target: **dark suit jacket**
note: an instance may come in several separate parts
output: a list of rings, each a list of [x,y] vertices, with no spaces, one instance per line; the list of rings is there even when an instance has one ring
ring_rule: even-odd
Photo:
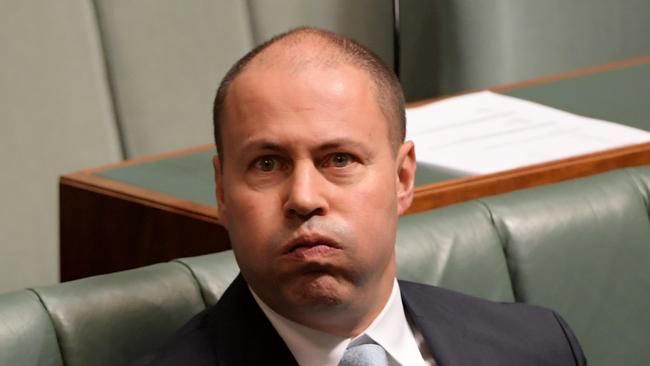
[[[399,282],[405,309],[417,328],[423,335],[429,350],[439,366],[472,365],[587,365],[583,353],[573,333],[560,317],[550,310],[522,304],[507,304],[495,303],[443,289],[404,281]],[[142,360],[141,365],[296,365],[296,361],[283,341],[251,295],[243,278],[240,274],[228,288],[216,305],[200,313],[181,329],[159,353]]]

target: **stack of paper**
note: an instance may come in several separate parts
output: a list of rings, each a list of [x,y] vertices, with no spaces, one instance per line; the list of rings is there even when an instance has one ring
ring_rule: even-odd
[[[486,174],[613,148],[650,141],[650,133],[627,126],[577,115],[532,102],[484,91],[447,99],[419,107],[407,109],[407,138],[415,142],[417,162],[433,165],[435,169],[466,175]]]

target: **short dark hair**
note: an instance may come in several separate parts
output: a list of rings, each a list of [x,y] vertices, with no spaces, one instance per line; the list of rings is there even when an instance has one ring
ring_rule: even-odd
[[[270,46],[280,41],[295,38],[299,41],[305,37],[315,37],[325,42],[343,63],[358,67],[369,75],[375,87],[376,98],[380,108],[387,119],[390,143],[395,153],[404,140],[406,129],[405,105],[403,92],[400,83],[393,71],[373,52],[353,39],[320,29],[308,27],[301,27],[276,36],[251,50],[234,64],[224,77],[219,85],[214,102],[213,111],[213,118],[214,136],[219,158],[223,164],[223,155],[221,131],[221,119],[229,87],[234,81],[246,68],[253,59]]]

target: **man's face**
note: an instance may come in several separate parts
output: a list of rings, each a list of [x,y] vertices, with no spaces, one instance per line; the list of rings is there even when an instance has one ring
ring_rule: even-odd
[[[350,66],[340,65],[333,68],[315,67],[292,69],[279,65],[266,67],[252,65],[231,84],[222,121],[223,166],[215,159],[220,219],[228,229],[234,252],[242,273],[257,295],[277,312],[291,319],[316,328],[328,328],[312,318],[317,314],[349,314],[378,312],[389,295],[395,274],[394,244],[397,218],[410,205],[415,164],[412,143],[405,143],[396,154],[390,147],[386,118],[377,104],[372,83],[366,73]]]

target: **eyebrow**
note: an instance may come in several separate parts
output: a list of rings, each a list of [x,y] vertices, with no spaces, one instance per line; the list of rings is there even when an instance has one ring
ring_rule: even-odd
[[[332,150],[344,147],[350,147],[361,150],[365,153],[369,153],[368,148],[360,142],[351,139],[343,138],[337,138],[325,142],[319,145],[315,149],[315,151],[323,151]],[[262,150],[278,152],[284,153],[288,150],[279,143],[270,140],[260,139],[247,144],[243,148],[247,150]]]
[[[334,139],[326,142],[318,146],[317,150],[321,151],[337,149],[343,147],[351,147],[363,150],[365,152],[367,152],[367,147],[359,142],[354,140],[343,138],[337,138],[339,139]]]
[[[280,144],[267,140],[261,139],[252,142],[243,146],[244,149],[249,150],[265,150],[282,152],[286,150]]]

